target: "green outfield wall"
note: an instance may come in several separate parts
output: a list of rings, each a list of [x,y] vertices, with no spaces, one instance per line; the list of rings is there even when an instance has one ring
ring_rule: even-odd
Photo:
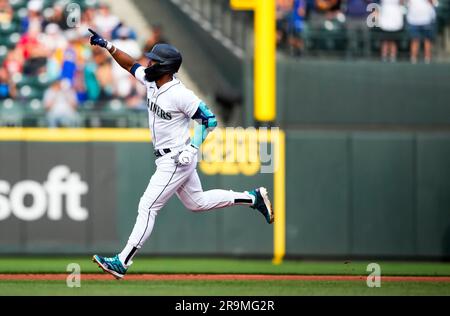
[[[302,131],[286,131],[286,252],[287,256],[316,257],[379,257],[432,258],[439,259],[450,256],[450,133]],[[151,143],[143,141],[80,141],[62,142],[31,140],[17,141],[1,140],[0,145],[0,253],[32,254],[37,253],[115,253],[124,245],[136,219],[139,200],[155,168]],[[218,255],[264,255],[270,257],[273,253],[273,229],[254,210],[238,207],[209,213],[193,214],[185,209],[175,196],[160,213],[152,236],[143,249],[145,254],[168,255],[172,254],[187,255],[195,254]],[[206,169],[199,165],[199,173],[205,190],[216,188],[245,190],[261,185],[267,186],[273,193],[273,178],[271,174],[246,175],[234,165]]]
[[[366,132],[288,132],[286,145],[287,151],[287,254],[368,256],[445,257],[450,256],[450,133]]]
[[[370,124],[411,125],[450,124],[450,109],[448,101],[450,97],[450,64],[414,65],[407,63],[394,64],[374,62],[358,62],[354,63],[344,62],[309,61],[305,62],[291,60],[279,64],[279,119],[284,125],[306,124]]]
[[[424,64],[412,65],[408,63],[382,63],[375,61],[360,61],[356,62],[323,60],[289,59],[279,58],[277,64],[277,125],[286,128],[295,128],[306,125],[361,126],[372,125],[395,126],[402,125],[418,127],[442,125],[450,126],[450,64]],[[252,59],[245,62],[245,85],[246,121],[248,125],[253,125],[253,80]]]

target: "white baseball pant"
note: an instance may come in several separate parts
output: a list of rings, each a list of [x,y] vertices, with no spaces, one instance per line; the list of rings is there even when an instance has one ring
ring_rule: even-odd
[[[119,258],[124,265],[128,266],[132,264],[132,259],[138,249],[142,247],[152,232],[156,217],[158,213],[175,193],[182,202],[186,208],[194,212],[203,212],[228,207],[235,205],[252,205],[254,202],[254,197],[246,192],[242,193],[224,190],[217,190],[203,191],[201,183],[196,169],[197,163],[197,156],[191,165],[185,166],[176,166],[172,157],[174,153],[169,153],[156,160],[157,168],[140,200],[137,219],[135,225],[124,250],[119,254]]]

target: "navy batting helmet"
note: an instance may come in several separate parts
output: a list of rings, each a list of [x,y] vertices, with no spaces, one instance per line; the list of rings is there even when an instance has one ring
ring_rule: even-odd
[[[146,72],[146,79],[150,82],[155,81],[165,74],[172,74],[177,73],[182,63],[182,56],[180,52],[173,46],[168,44],[156,44],[153,48],[149,53],[144,55],[157,63],[152,66],[147,68],[145,72]]]

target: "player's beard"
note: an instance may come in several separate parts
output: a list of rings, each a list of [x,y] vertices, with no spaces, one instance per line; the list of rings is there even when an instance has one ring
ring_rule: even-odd
[[[145,69],[145,80],[149,82],[154,82],[161,78],[165,73],[158,67],[159,65],[155,64],[157,65],[154,65]]]

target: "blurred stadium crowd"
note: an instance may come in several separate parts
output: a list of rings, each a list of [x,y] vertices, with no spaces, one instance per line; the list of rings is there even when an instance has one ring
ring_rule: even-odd
[[[137,60],[147,63],[143,56],[143,52],[150,50],[156,42],[163,41],[160,26],[155,25],[152,30],[152,34],[143,47],[139,45],[135,31],[127,26],[116,16],[112,14],[107,4],[95,0],[61,1],[37,0],[0,0],[0,125],[7,126],[105,126],[138,126],[146,124],[146,115],[139,115],[139,111],[146,109],[145,100],[146,90],[114,62],[104,49],[89,46],[89,28],[95,29],[105,37],[111,39],[116,46],[124,50]],[[136,115],[121,115],[125,113],[136,112]]]
[[[108,5],[98,0],[0,0],[0,126],[31,126],[142,127],[147,126],[147,117],[141,113],[145,108],[145,89],[114,62],[104,49],[89,46],[89,28],[93,28],[144,65],[148,63],[142,55],[159,42],[167,42],[163,34],[161,25],[153,25],[148,39],[143,44],[138,42],[136,32],[112,13]],[[399,54],[414,63],[419,62],[419,52],[423,45],[425,62],[432,62],[432,45],[437,36],[450,23],[450,0],[317,0],[277,0],[277,42],[279,51],[295,56],[324,56],[328,58],[336,54],[353,58],[381,56],[384,61],[396,61]],[[224,23],[239,39],[244,38],[234,28],[241,16],[234,12],[229,13],[229,0],[218,0],[214,2],[199,0],[183,0],[183,6],[189,5],[200,12],[203,19],[220,26],[227,16],[233,17],[228,24]],[[213,3],[219,10],[219,14],[213,14]]]
[[[342,52],[351,56],[370,56],[379,53],[384,61],[396,61],[399,49],[403,50],[413,63],[417,63],[420,45],[425,45],[425,61],[430,63],[432,56],[432,44],[436,37],[436,32],[440,31],[450,21],[450,2],[446,0],[305,0],[277,0],[277,40],[279,48],[287,51],[292,55],[298,56],[305,52],[319,52],[323,51]]]

